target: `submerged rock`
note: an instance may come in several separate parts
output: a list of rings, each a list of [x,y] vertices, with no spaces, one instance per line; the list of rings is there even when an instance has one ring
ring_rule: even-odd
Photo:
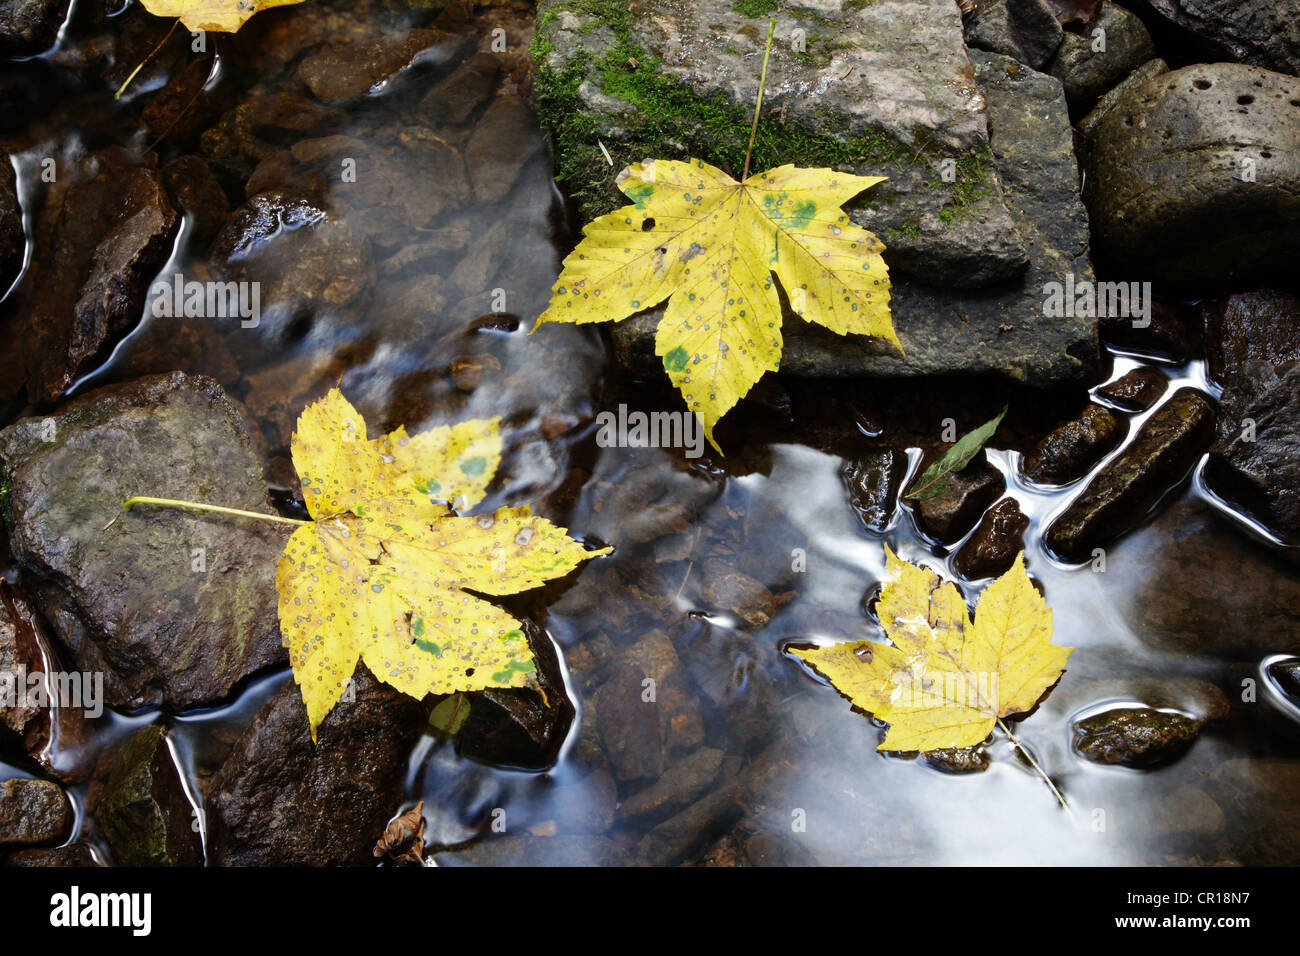
[[[1300,237],[1300,110],[1300,80],[1256,67],[1208,63],[1154,76],[1125,92],[1091,132],[1085,194],[1098,252],[1134,277],[1191,290],[1207,290],[1289,272]]]
[[[298,686],[290,679],[254,718],[208,787],[209,854],[216,865],[327,866],[372,866],[374,843],[401,805],[408,758],[426,720],[421,703],[375,680],[364,666],[359,664],[352,685],[355,699],[338,703],[319,727],[317,744],[311,741],[306,713]]]
[[[159,725],[152,725],[136,732],[121,745],[104,789],[98,798],[94,811],[95,821],[109,845],[115,863],[124,866],[200,866],[203,862],[203,847],[196,821],[196,812],[187,795],[169,748],[165,729]]]
[[[1025,477],[1036,483],[1050,485],[1066,485],[1082,477],[1099,461],[1118,446],[1125,436],[1125,424],[1110,411],[1096,404],[1089,404],[1079,416],[1058,427],[1044,437],[1023,461],[1022,470]]]
[[[65,837],[73,821],[73,810],[62,789],[55,783],[39,779],[14,778],[0,781],[0,846],[30,846],[56,842]]]
[[[144,307],[148,285],[168,257],[180,218],[171,205],[159,171],[151,166],[152,156],[135,157],[121,150],[110,150],[88,156],[77,168],[64,171],[35,219],[35,246],[31,280],[34,293],[23,335],[29,397],[35,401],[56,399],[83,374],[92,370],[137,323]]]
[[[308,87],[318,100],[328,102],[352,99],[377,91],[414,63],[435,66],[456,62],[471,38],[435,29],[413,29],[402,34],[396,31],[377,31],[370,36],[331,42],[304,58],[296,71],[296,78]]]
[[[244,676],[285,659],[277,624],[274,570],[286,536],[285,526],[178,509],[143,506],[124,513],[121,503],[138,494],[211,503],[270,514],[266,486],[239,413],[216,382],[175,372],[97,390],[66,404],[54,417],[24,419],[0,432],[0,465],[9,477],[10,542],[15,558],[37,575],[35,590],[46,616],[79,672],[103,672],[106,703],[125,708],[164,705],[184,709],[221,700]]]
[[[1022,513],[1016,499],[1004,498],[987,511],[974,532],[954,557],[954,568],[968,580],[995,577],[1010,569],[1017,555],[1023,548],[1023,536],[1029,525],[1029,518]]]
[[[1139,367],[1127,373],[1116,380],[1097,389],[1096,396],[1125,411],[1136,413],[1145,411],[1154,405],[1166,392],[1169,384],[1168,378],[1158,370],[1150,367]]]
[[[1041,69],[1049,63],[1064,39],[1063,28],[1046,0],[974,0],[973,9],[963,26],[966,42],[972,47],[1011,57],[1035,69]]]
[[[633,862],[629,852],[609,837],[592,834],[546,836],[530,835],[486,838],[462,849],[438,853],[435,858],[439,866],[509,866],[590,867],[629,866]]]
[[[1138,767],[1148,767],[1171,761],[1186,751],[1199,735],[1200,722],[1185,715],[1146,708],[1115,708],[1076,722],[1073,726],[1075,736],[1074,745],[1082,755],[1093,762]]]
[[[1221,426],[1204,475],[1211,488],[1239,504],[1289,543],[1300,544],[1300,360],[1278,371],[1260,362],[1239,371],[1236,383],[1223,393]]]
[[[717,749],[702,747],[670,765],[663,775],[620,805],[618,812],[623,819],[665,816],[695,801],[707,793],[722,769],[725,753]]]
[[[290,192],[275,190],[256,195],[234,212],[214,242],[210,255],[216,269],[230,279],[259,284],[260,313],[258,335],[293,336],[323,317],[342,310],[363,307],[374,285],[375,270],[369,241],[347,218],[336,216],[316,202]]]
[[[938,494],[913,503],[913,511],[918,528],[929,537],[944,543],[953,543],[961,538],[976,525],[984,511],[1000,497],[1005,489],[1005,477],[989,463],[986,454],[981,451],[963,470],[951,476],[946,489]],[[927,459],[918,471],[918,476],[931,463]]]
[[[1123,80],[1133,71],[1155,56],[1155,47],[1150,35],[1139,17],[1115,3],[1107,2],[1102,5],[1098,16],[1083,28],[1082,33],[1066,32],[1062,43],[1046,71],[1062,81],[1072,116],[1080,117],[1093,109],[1104,94]]]
[[[1290,0],[1143,0],[1148,8],[1169,22],[1191,33],[1211,56],[1244,62],[1295,75],[1300,73],[1300,9]]]
[[[1216,416],[1212,402],[1194,389],[1182,388],[1151,416],[1120,455],[1109,462],[1048,528],[1044,540],[1050,549],[1065,560],[1076,562],[1090,559],[1092,551],[1135,527],[1165,493],[1181,481],[1212,442]]]

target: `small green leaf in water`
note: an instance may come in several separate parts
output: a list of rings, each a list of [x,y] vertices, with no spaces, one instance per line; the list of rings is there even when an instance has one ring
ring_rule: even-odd
[[[931,498],[943,492],[949,485],[951,476],[964,469],[995,433],[1007,411],[1007,405],[995,418],[964,435],[947,450],[940,459],[933,463],[923,472],[904,496],[907,499],[917,501]]]
[[[433,708],[429,717],[429,724],[440,737],[454,737],[464,724],[469,715],[471,705],[470,698],[465,693],[456,693],[446,698]]]

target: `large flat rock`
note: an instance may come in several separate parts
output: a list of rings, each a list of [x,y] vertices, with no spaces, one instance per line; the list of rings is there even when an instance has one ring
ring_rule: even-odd
[[[879,234],[889,247],[890,267],[960,287],[981,287],[1013,277],[1025,269],[1027,249],[1007,209],[989,149],[985,105],[963,40],[960,13],[952,0],[882,0],[866,5],[833,1],[791,5],[779,14],[751,172],[792,162],[803,167],[830,166],[890,179],[849,205],[853,220]],[[748,18],[728,0],[635,0],[620,4],[545,0],[538,5],[539,113],[556,151],[557,176],[586,221],[623,203],[612,182],[623,165],[647,158],[702,159],[739,176],[742,172],[767,34],[768,17]]]
[[[1080,283],[1093,280],[1087,215],[1080,199],[1071,127],[1061,82],[1002,55],[972,51],[981,98],[986,101],[991,148],[1012,218],[1029,251],[1029,266],[1019,277],[982,290],[939,289],[893,272],[893,323],[905,350],[905,358],[878,340],[854,336],[840,337],[786,313],[781,372],[806,377],[907,376],[952,373],[996,373],[1037,387],[1092,378],[1099,362],[1096,317],[1050,317],[1044,314],[1044,288],[1049,282],[1064,283],[1069,273]],[[617,355],[623,363],[648,369],[659,365],[654,353],[654,331],[661,311],[653,310],[616,325],[613,334]]]
[[[240,414],[215,381],[177,372],[97,390],[67,404],[53,417],[23,419],[0,432],[0,468],[9,491],[5,509],[13,556],[33,572],[42,610],[79,671],[104,672],[104,695],[109,706],[132,708],[162,704],[181,709],[220,701],[242,677],[287,658],[279,637],[274,571],[289,527],[245,518],[143,506],[124,514],[121,503],[136,494],[195,501],[272,514],[265,483]]]

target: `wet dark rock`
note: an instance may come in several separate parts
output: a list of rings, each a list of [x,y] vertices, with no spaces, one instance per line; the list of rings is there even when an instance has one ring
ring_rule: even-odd
[[[435,859],[439,866],[478,866],[483,867],[528,866],[577,867],[615,867],[630,866],[633,861],[629,852],[609,837],[589,834],[546,836],[529,835],[486,838],[466,848],[437,854]]]
[[[401,805],[408,758],[426,719],[420,703],[375,680],[360,664],[353,681],[354,701],[340,701],[320,725],[317,744],[312,742],[299,687],[291,680],[259,711],[208,788],[209,854],[217,865],[371,865],[374,842]]]
[[[1274,662],[1268,667],[1267,672],[1284,694],[1300,706],[1300,659],[1291,658]]]
[[[1205,472],[1209,487],[1242,506],[1289,543],[1300,543],[1300,360],[1278,371],[1262,363],[1244,368],[1222,398],[1221,426]]]
[[[29,398],[44,400],[57,398],[80,376],[94,368],[137,322],[143,309],[149,284],[170,254],[172,239],[180,221],[167,196],[160,172],[121,150],[93,154],[76,169],[65,170],[36,218],[36,248],[33,260],[32,287],[36,290],[27,318],[22,347],[26,355]]]
[[[1289,274],[1300,238],[1300,121],[1300,79],[1249,66],[1219,63],[1194,66],[1152,77],[1129,91],[1092,130],[1085,192],[1097,254],[1121,266],[1128,275],[1185,289],[1210,291],[1256,279]]]
[[[925,752],[921,756],[926,764],[945,773],[956,774],[976,773],[986,771],[990,763],[989,755],[979,746],[963,748],[949,748]]]
[[[669,765],[663,775],[620,805],[619,812],[621,818],[660,817],[678,810],[705,795],[716,780],[722,767],[725,756],[724,751],[703,747]]]
[[[1271,289],[1233,295],[1221,301],[1206,304],[1203,308],[1205,346],[1210,374],[1219,383],[1226,386],[1234,384],[1250,363],[1264,362],[1276,369],[1300,359],[1300,296]]]
[[[1132,370],[1116,380],[1097,389],[1096,396],[1127,412],[1139,413],[1151,408],[1167,391],[1169,380],[1161,371],[1150,367],[1141,367]]]
[[[1154,58],[1136,68],[1116,86],[1103,95],[1091,111],[1078,122],[1077,127],[1082,136],[1080,153],[1081,165],[1086,166],[1087,149],[1105,117],[1109,115],[1117,105],[1125,101],[1131,92],[1141,86],[1149,79],[1169,72],[1168,65],[1162,59]]]
[[[66,835],[73,822],[73,810],[63,791],[56,783],[38,779],[12,778],[0,782],[0,846],[31,846],[56,842]]]
[[[0,432],[0,463],[10,476],[10,541],[14,556],[38,576],[43,610],[78,671],[103,672],[107,704],[127,708],[163,705],[184,709],[221,700],[242,677],[285,659],[277,624],[274,570],[286,536],[282,527],[169,508],[146,508],[123,512],[122,501],[139,494],[213,503],[271,514],[261,469],[251,449],[243,421],[217,382],[177,372],[96,390],[65,405],[54,417],[24,419]]]
[[[21,205],[18,198],[16,175],[7,152],[0,151],[0,296],[4,293],[18,276],[23,263],[25,244]]]
[[[200,866],[203,862],[203,847],[196,821],[196,813],[184,789],[179,771],[171,755],[165,729],[159,725],[152,725],[136,732],[121,745],[106,784],[96,803],[94,814],[97,826],[109,845],[115,863],[124,866]]]
[[[1200,348],[1199,324],[1193,311],[1164,300],[1157,300],[1151,303],[1149,322],[1146,317],[1109,316],[1102,319],[1100,326],[1102,339],[1124,351],[1148,355],[1181,363],[1198,356]]]
[[[1126,433],[1125,423],[1106,408],[1090,403],[1079,416],[1058,427],[1044,437],[1023,460],[1022,470],[1025,477],[1034,482],[1047,485],[1066,485],[1082,477],[1099,461],[1120,444]]]
[[[918,528],[929,537],[944,543],[952,543],[960,539],[976,525],[984,511],[1000,497],[1005,489],[1005,477],[990,464],[985,453],[981,451],[963,470],[951,476],[946,489],[930,498],[912,502],[913,512]],[[933,453],[924,460],[918,474],[922,473],[938,455]]]
[[[45,849],[30,849],[13,852],[4,858],[3,865],[7,867],[101,867],[105,865],[91,844],[78,841],[60,847]]]
[[[248,97],[222,116],[219,122],[203,134],[201,140],[203,152],[215,166],[227,171],[241,181],[246,180],[261,161],[283,150],[285,138],[305,138],[304,134],[321,132],[342,123],[346,114],[342,111],[323,106],[298,90],[287,89],[276,92]]]
[[[1216,415],[1212,402],[1194,389],[1183,388],[1153,414],[1122,453],[1106,465],[1047,530],[1044,541],[1053,552],[1070,562],[1090,559],[1093,549],[1109,543],[1141,522],[1163,494],[1179,483],[1213,441]]]
[[[530,622],[525,622],[525,628],[537,667],[536,677],[545,697],[532,688],[489,688],[473,695],[469,715],[456,737],[456,751],[462,755],[485,763],[539,770],[553,765],[574,718],[575,710],[566,693],[558,658],[549,635]]]
[[[1072,116],[1081,117],[1095,107],[1100,97],[1127,77],[1130,73],[1155,56],[1155,47],[1150,35],[1139,17],[1115,3],[1107,2],[1102,5],[1098,16],[1078,33],[1066,32],[1062,43],[1047,69],[1049,73],[1062,81]],[[1098,30],[1104,31],[1104,39],[1095,35]],[[1104,42],[1104,49],[1096,48]]]
[[[41,53],[53,46],[59,29],[67,13],[68,0],[0,0],[0,57],[24,57]]]
[[[404,35],[390,33],[378,38],[372,36],[329,44],[305,58],[297,69],[296,78],[307,86],[315,97],[324,102],[343,101],[363,96],[384,86],[417,60],[422,66],[435,67],[453,62],[461,55],[472,38],[435,29],[412,29]]]
[[[1117,708],[1074,722],[1074,747],[1089,761],[1106,764],[1121,764],[1133,767],[1149,767],[1168,762],[1182,755],[1199,735],[1200,723],[1186,715],[1145,708]]]
[[[480,52],[460,65],[447,77],[435,85],[419,102],[430,127],[462,126],[490,97],[500,71],[500,61],[497,56]]]
[[[591,704],[597,715],[604,748],[617,779],[621,782],[660,777],[664,770],[659,710],[656,702],[643,699],[648,690],[645,672],[633,665],[623,664],[615,669],[608,680],[594,693]]]
[[[1011,567],[1017,554],[1023,549],[1023,536],[1029,525],[1029,518],[1022,513],[1016,500],[1008,497],[1001,500],[985,513],[975,531],[954,557],[954,567],[967,581],[999,576]]]
[[[0,584],[0,596],[5,599],[0,605],[0,680],[13,680],[15,693],[26,690],[25,675],[43,670],[43,663],[37,639],[31,628],[25,627],[16,605],[12,614],[9,609],[15,599],[10,595],[6,584]],[[42,711],[35,703],[17,696],[10,702],[4,692],[9,685],[0,683],[0,723],[20,739],[24,738],[28,727],[37,723]]]
[[[1041,321],[1045,284],[1064,281],[1067,272],[1080,281],[1092,279],[1087,215],[1078,197],[1079,176],[1068,112],[1060,82],[1029,69],[1010,58],[972,49],[969,54],[979,92],[985,99],[992,157],[1013,222],[1028,249],[1029,265],[1015,278],[977,295],[936,287],[939,276],[927,257],[913,282],[891,259],[891,309],[906,359],[877,340],[838,335],[787,315],[781,369],[786,374],[817,378],[869,375],[903,377],[947,373],[996,373],[1033,386],[1088,379],[1098,369],[1097,320],[1082,316]],[[654,339],[659,310],[619,323],[612,332],[616,358],[622,363],[660,372],[662,364],[655,354]],[[957,218],[985,235],[996,226],[974,210]],[[933,255],[951,255],[949,227],[935,229]],[[901,235],[876,224],[886,245],[897,251]],[[880,197],[869,193],[863,211],[883,209]],[[881,16],[898,17],[897,7],[876,5]]]
[[[260,283],[260,333],[265,328],[269,334],[287,334],[294,323],[309,323],[341,310],[363,307],[376,278],[369,240],[345,218],[336,216],[307,198],[280,190],[256,195],[234,212],[214,243],[210,254],[215,268],[233,280]]]
[[[1300,73],[1300,10],[1289,0],[1142,0],[1150,10],[1194,36],[1211,58],[1240,61],[1295,75]]]
[[[907,468],[907,455],[895,449],[877,449],[846,462],[840,473],[848,494],[849,502],[864,527],[874,533],[882,533],[891,522],[897,506],[897,492]]]
[[[176,206],[192,218],[192,238],[196,243],[205,244],[212,240],[225,222],[229,211],[226,195],[207,163],[199,155],[187,154],[167,164],[163,169],[163,176]]]
[[[57,662],[43,623],[31,601],[7,583],[0,582],[0,680],[11,681],[16,694],[11,707],[5,697],[9,683],[0,683],[0,728],[5,728],[20,747],[51,776],[65,783],[80,782],[88,777],[94,766],[95,748],[92,729],[86,715],[86,709],[94,709],[104,701],[91,699],[95,692],[92,678],[79,677],[79,700],[64,700],[53,685],[53,677],[46,672],[45,660]]]
[[[1063,29],[1045,0],[975,0],[973,13],[965,20],[964,30],[967,43],[972,47],[1011,57],[1035,69],[1040,69],[1049,63],[1063,41]]]
[[[491,202],[504,198],[515,184],[521,170],[541,149],[541,139],[536,133],[536,114],[518,98],[502,96],[495,99],[475,125],[465,150],[465,161],[473,187],[475,198],[482,202]]]

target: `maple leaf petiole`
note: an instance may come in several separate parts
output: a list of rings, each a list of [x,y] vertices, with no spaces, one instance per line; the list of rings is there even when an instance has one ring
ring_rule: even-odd
[[[142,496],[135,496],[125,501],[122,506],[127,511],[137,504],[146,504],[220,513],[298,526],[310,524],[311,522],[279,516],[195,502]]]
[[[759,122],[769,60],[776,23],[776,18],[771,18],[769,25],[769,30],[766,42],[754,115],[741,178],[742,182],[748,178],[750,162]]]
[[[1056,786],[1032,755],[1027,748],[1001,718],[997,718],[997,724],[1007,735],[1010,740],[1047,784],[1066,813],[1073,819],[1073,813]]]

